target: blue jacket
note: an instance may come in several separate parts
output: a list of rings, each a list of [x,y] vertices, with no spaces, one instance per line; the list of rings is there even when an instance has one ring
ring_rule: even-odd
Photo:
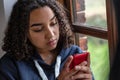
[[[54,71],[56,60],[53,64],[49,65],[45,64],[44,62],[38,54],[36,54],[33,56],[28,60],[24,60],[18,61],[11,57],[10,54],[5,54],[0,60],[0,80],[42,80],[40,75],[39,74],[38,70],[36,68],[33,60],[36,59],[39,63],[43,69],[46,75],[49,80],[55,80],[55,71]],[[82,50],[77,46],[74,45],[69,48],[63,49],[62,50],[59,55],[60,57],[61,55],[61,61],[60,70],[62,69],[65,62],[68,56],[76,53],[82,53]]]

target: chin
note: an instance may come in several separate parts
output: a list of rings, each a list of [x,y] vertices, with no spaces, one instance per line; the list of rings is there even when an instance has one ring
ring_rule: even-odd
[[[49,50],[53,50],[56,49],[57,46],[53,46],[48,48]]]

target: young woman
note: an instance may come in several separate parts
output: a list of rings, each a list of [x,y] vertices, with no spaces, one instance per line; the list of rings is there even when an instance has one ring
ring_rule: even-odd
[[[4,43],[2,47],[2,48],[6,53],[0,60],[0,80],[74,80],[78,79],[83,80],[92,80],[92,76],[89,65],[91,63],[85,61],[80,64],[76,66],[71,71],[69,68],[71,62],[73,58],[74,57],[70,56],[76,53],[82,53],[82,52],[78,46],[73,45],[74,41],[73,40],[73,36],[71,27],[67,18],[65,10],[57,1],[53,0],[18,0],[15,4],[12,11],[8,24],[5,34]]]

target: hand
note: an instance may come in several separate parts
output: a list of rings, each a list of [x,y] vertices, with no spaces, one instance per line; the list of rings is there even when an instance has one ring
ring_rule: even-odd
[[[87,62],[85,61],[80,64],[74,67],[76,68],[72,69],[75,71],[76,69],[77,72],[72,75],[72,79],[70,80],[77,80],[75,79],[80,80],[92,80],[92,74],[89,66],[87,66]]]
[[[77,80],[75,79],[80,80],[92,80],[92,75],[90,69],[90,57],[89,59],[90,55],[88,58],[88,61],[85,61],[80,64],[76,66],[75,66],[71,71],[69,67],[71,62],[73,58],[73,56],[69,56],[60,74],[58,77],[58,80]]]

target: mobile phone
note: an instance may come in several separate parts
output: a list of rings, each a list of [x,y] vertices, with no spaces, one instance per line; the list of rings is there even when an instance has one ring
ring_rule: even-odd
[[[80,54],[78,54],[78,53],[73,55],[73,59],[70,65],[70,69],[72,69],[77,65],[84,61],[87,61],[87,59],[89,52],[84,52]]]

